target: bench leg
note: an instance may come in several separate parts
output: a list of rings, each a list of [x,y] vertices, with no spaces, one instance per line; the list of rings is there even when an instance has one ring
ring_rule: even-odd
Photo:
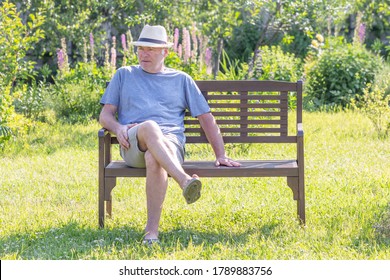
[[[113,189],[116,185],[116,177],[112,177],[114,178],[105,178],[105,197],[104,199],[106,203],[106,210],[107,214],[111,219],[112,215],[112,197],[111,193]]]
[[[104,185],[100,184],[99,185],[99,192],[98,201],[99,199],[98,206],[98,213],[99,227],[104,229],[105,208],[104,210]]]
[[[299,198],[297,202],[298,204],[298,215],[300,219],[301,224],[304,225],[305,225],[306,221],[305,212],[305,196],[304,179],[302,178],[299,179],[298,190],[298,194]]]
[[[293,193],[293,199],[295,200],[299,200],[299,184],[298,177],[287,177],[287,185],[289,186]]]
[[[304,186],[304,182],[298,177],[287,177],[287,183],[288,185],[291,189],[293,193],[293,199],[297,201],[297,213],[300,220],[300,223],[304,225],[305,223],[305,203]]]
[[[116,186],[116,178],[104,178],[106,179],[102,179],[99,183],[99,200],[98,204],[99,218],[99,226],[100,228],[104,228],[105,218],[105,212],[107,212],[107,214],[110,218],[112,215],[112,198],[111,193],[112,189]]]

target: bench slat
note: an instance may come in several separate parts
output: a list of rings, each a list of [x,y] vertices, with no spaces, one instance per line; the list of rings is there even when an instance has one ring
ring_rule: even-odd
[[[240,132],[249,133],[280,133],[284,130],[281,128],[228,128],[220,127],[221,134],[222,133],[242,133]],[[203,133],[203,129],[199,127],[200,128],[187,128],[185,132],[188,133]]]
[[[217,121],[218,125],[239,125],[243,124],[248,125],[279,125],[282,123],[281,120],[274,119],[266,120],[265,119],[261,120],[238,120],[222,119],[218,119]],[[198,120],[196,119],[187,119],[183,122],[188,125],[200,125]]]
[[[202,92],[206,98],[210,103],[215,103],[212,101],[227,100],[246,100],[267,101],[278,101],[284,98],[283,97],[283,96],[279,94],[275,95],[261,94],[255,95],[251,94],[247,95],[237,94],[205,94],[208,92]]]
[[[298,176],[298,166],[296,160],[252,160],[254,161],[247,160],[245,161],[238,161],[243,165],[239,168],[223,167],[225,166],[216,167],[213,161],[186,161],[183,165],[184,170],[189,174],[197,174],[202,177],[264,177],[262,176],[272,177]],[[146,173],[145,169],[128,167],[123,161],[113,161],[106,167],[105,174],[108,177],[145,177]]]
[[[218,120],[218,117],[241,117],[245,116],[252,117],[258,117],[287,116],[287,111],[275,112],[263,111],[265,112],[249,111],[243,111],[245,112],[239,111],[241,112],[235,111],[227,111],[223,112],[215,111],[213,112],[214,118],[215,116]]]
[[[224,136],[223,139],[224,139],[224,143],[297,143],[297,137],[295,136],[247,136],[243,137],[239,136]],[[200,136],[186,136],[186,143],[208,143],[206,136],[202,135]]]
[[[274,91],[272,92],[281,91],[297,91],[298,89],[297,83],[292,82],[272,81],[253,81],[247,80],[245,81],[196,81],[197,84],[202,91],[206,91],[210,92],[215,91],[221,92],[219,91],[230,92],[234,91],[238,92],[245,91],[259,92],[263,91],[267,92]]]
[[[261,109],[265,108],[270,109],[287,109],[287,104],[271,103],[258,103],[254,104],[248,103],[209,103],[210,108],[216,108],[227,109],[225,108],[232,109],[240,108],[257,109]]]

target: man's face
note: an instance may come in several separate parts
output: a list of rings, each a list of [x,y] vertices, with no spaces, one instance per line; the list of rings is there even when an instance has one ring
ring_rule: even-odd
[[[144,71],[151,73],[157,73],[162,71],[164,66],[164,60],[167,54],[167,49],[165,48],[158,48],[152,47],[138,46],[137,51],[139,63]]]

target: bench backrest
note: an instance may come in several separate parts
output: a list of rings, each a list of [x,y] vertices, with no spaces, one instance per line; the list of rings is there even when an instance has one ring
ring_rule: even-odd
[[[296,133],[293,137],[288,135],[288,98],[291,97],[291,93],[295,93],[296,99],[296,109],[297,115],[296,120],[297,124],[302,122],[302,82],[262,81],[212,81],[195,81],[209,103],[212,112],[221,130],[225,143],[296,143]],[[197,119],[191,118],[187,111],[185,122],[187,143],[207,143],[206,137]]]

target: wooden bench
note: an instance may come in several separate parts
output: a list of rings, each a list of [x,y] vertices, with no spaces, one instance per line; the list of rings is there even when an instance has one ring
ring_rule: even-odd
[[[238,160],[243,165],[239,168],[215,167],[213,161],[185,161],[183,166],[188,174],[197,174],[201,177],[287,177],[287,184],[293,192],[293,199],[297,201],[297,214],[301,223],[305,224],[304,164],[304,148],[302,118],[302,82],[260,81],[198,81],[196,82],[209,104],[223,135],[225,143],[267,143],[271,144],[284,143],[290,143],[296,145],[296,155],[293,159],[273,160],[261,160],[262,155],[260,149],[257,160]],[[145,177],[145,169],[132,168],[125,165],[123,161],[112,161],[112,144],[118,144],[117,138],[104,128],[98,131],[99,145],[99,226],[104,228],[105,206],[108,215],[111,216],[112,210],[112,197],[111,193],[116,184],[116,177]],[[190,143],[208,143],[205,135],[200,127],[197,119],[192,119],[188,113],[185,119],[187,150]],[[292,94],[296,96],[296,121],[293,135],[289,135],[288,97]]]

